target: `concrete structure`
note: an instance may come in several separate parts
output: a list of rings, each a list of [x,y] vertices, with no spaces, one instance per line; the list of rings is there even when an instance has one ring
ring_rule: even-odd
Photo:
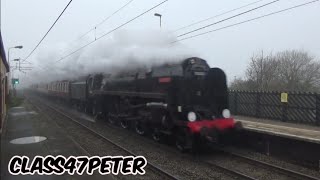
[[[1,174],[0,179],[13,180],[50,180],[75,179],[84,180],[88,179],[109,180],[117,179],[110,175],[101,175],[97,172],[92,175],[85,174],[79,176],[76,172],[73,176],[66,173],[62,175],[38,175],[37,173],[33,175],[13,175],[8,172],[8,165],[12,156],[27,156],[30,160],[29,164],[33,160],[35,156],[45,156],[49,155],[56,156],[61,155],[65,157],[74,156],[87,156],[88,152],[74,139],[75,137],[70,135],[67,130],[63,128],[57,123],[55,119],[41,109],[32,105],[29,101],[23,101],[19,107],[13,107],[8,110],[8,118],[6,122],[5,129],[2,134],[1,145],[1,166],[0,170]]]
[[[0,67],[0,108],[0,121],[1,119],[0,126],[0,132],[1,132],[4,120],[6,116],[7,109],[7,106],[9,91],[8,87],[9,81],[8,77],[9,67],[8,63],[6,59],[6,56],[2,39],[1,30],[0,32],[0,60],[1,58]]]
[[[292,139],[309,142],[313,143],[320,144],[320,128],[319,126],[315,126],[302,124],[290,123],[272,120],[264,119],[251,118],[249,117],[235,116],[236,121],[238,121],[242,122],[244,129],[255,132],[272,135],[273,136],[278,136],[286,138]]]

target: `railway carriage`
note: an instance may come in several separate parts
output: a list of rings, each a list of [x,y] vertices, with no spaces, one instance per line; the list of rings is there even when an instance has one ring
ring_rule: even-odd
[[[63,99],[68,99],[70,96],[69,88],[70,84],[70,81],[66,80],[62,81],[58,81],[52,82],[47,85],[48,90],[48,94],[52,96],[54,96]]]

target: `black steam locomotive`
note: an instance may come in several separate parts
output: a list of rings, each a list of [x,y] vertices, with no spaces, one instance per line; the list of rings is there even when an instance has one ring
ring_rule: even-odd
[[[42,91],[54,96],[66,99],[80,110],[99,116],[104,117],[109,123],[118,124],[125,129],[132,128],[140,135],[151,134],[154,140],[159,141],[166,136],[174,136],[176,140],[176,145],[180,150],[184,150],[192,148],[202,141],[218,142],[221,135],[235,129],[236,125],[234,119],[230,117],[230,112],[228,109],[228,95],[225,72],[218,68],[210,68],[206,61],[196,57],[192,57],[176,63],[157,66],[150,68],[144,67],[140,67],[133,70],[128,70],[114,74],[107,74],[101,73],[87,76],[75,81],[64,81],[54,82],[37,88],[42,87]]]

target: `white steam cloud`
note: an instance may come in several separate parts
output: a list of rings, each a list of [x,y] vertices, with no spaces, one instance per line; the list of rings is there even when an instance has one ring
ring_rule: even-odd
[[[154,65],[179,61],[189,57],[197,56],[197,54],[190,49],[181,45],[180,43],[170,44],[177,39],[174,35],[168,32],[158,31],[135,31],[122,30],[118,31],[108,38],[103,38],[84,49],[61,61],[55,62],[61,58],[61,48],[70,50],[66,52],[70,52],[82,46],[78,44],[70,45],[72,46],[63,45],[59,48],[51,49],[50,51],[40,53],[33,63],[36,68],[28,73],[28,85],[41,82],[44,83],[60,80],[74,79],[80,76],[96,73],[114,73],[120,70],[133,68],[139,66],[143,66],[150,67]]]

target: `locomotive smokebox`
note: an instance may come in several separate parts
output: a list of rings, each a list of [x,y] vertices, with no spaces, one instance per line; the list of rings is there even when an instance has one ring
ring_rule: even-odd
[[[211,111],[215,113],[216,117],[218,117],[222,115],[222,111],[228,107],[228,94],[226,80],[226,76],[224,72],[221,69],[217,68],[210,68],[210,69],[205,78],[205,89],[204,87],[205,93],[205,100],[207,101],[207,105],[209,106]]]

